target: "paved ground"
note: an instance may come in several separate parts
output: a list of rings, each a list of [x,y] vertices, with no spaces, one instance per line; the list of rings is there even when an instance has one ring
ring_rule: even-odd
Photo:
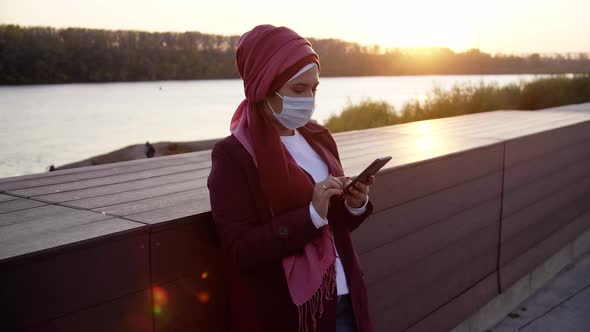
[[[587,255],[562,271],[550,282],[534,295],[523,303],[490,331],[497,332],[519,331],[528,332],[590,332],[590,254]],[[590,112],[590,102],[576,105],[569,105],[543,110],[546,111],[563,111]]]
[[[573,264],[568,266],[537,293],[523,303],[505,319],[489,331],[498,332],[518,331],[529,332],[590,332],[590,253]]]

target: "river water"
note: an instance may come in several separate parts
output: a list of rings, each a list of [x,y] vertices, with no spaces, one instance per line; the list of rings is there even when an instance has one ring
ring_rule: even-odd
[[[0,87],[0,178],[33,173],[45,172],[50,164],[58,166],[115,150],[132,144],[163,141],[189,141],[224,137],[229,134],[229,122],[236,107],[244,97],[242,81],[235,79],[223,80],[161,81],[120,83],[33,85]],[[446,90],[457,84],[474,84],[495,82],[499,85],[531,80],[541,75],[487,75],[465,76],[450,75],[446,76],[409,76],[321,78],[316,99],[318,103],[313,117],[322,124],[333,114],[339,114],[348,103],[354,103],[367,98],[387,101],[399,110],[405,102],[416,99],[425,99],[435,86]]]

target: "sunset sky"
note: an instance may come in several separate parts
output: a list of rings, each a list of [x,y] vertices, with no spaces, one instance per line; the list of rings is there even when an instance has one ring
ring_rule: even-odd
[[[79,27],[110,29],[126,29],[152,31],[193,31],[229,35],[239,35],[256,25],[265,23],[288,26],[305,37],[334,38],[366,44],[379,44],[385,47],[410,47],[445,46],[457,51],[478,47],[483,51],[491,53],[520,53],[590,52],[590,0],[418,0],[392,1],[362,0],[315,1],[223,0],[210,1],[188,0],[0,0],[0,24],[16,24],[29,26]]]

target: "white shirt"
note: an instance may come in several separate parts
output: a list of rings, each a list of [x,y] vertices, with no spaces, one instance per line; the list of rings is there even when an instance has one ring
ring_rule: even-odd
[[[325,180],[329,175],[329,171],[326,164],[299,132],[295,128],[293,136],[280,136],[284,145],[300,167],[301,167],[311,175],[316,183]],[[349,294],[349,292],[342,264],[338,252],[334,243],[333,243],[336,253],[336,267],[337,295]],[[311,202],[309,208],[312,221],[318,229],[328,224],[328,220],[319,216]],[[364,205],[359,208],[353,208],[345,204],[350,213],[354,215],[359,215],[365,212],[368,199],[368,197]]]

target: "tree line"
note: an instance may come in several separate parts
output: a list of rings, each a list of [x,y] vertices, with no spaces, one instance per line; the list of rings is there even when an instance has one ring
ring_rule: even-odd
[[[23,84],[163,80],[181,80],[235,78],[239,77],[235,63],[235,50],[239,37],[208,34],[197,32],[155,32],[77,28],[29,27],[6,24],[0,26],[0,84]],[[383,49],[375,44],[369,46],[337,39],[309,39],[322,62],[322,76],[432,75],[475,74],[573,73],[590,71],[590,61],[586,53],[545,55],[535,54],[523,56],[499,54],[493,55],[474,49],[463,52],[455,52],[447,48],[409,49]]]

